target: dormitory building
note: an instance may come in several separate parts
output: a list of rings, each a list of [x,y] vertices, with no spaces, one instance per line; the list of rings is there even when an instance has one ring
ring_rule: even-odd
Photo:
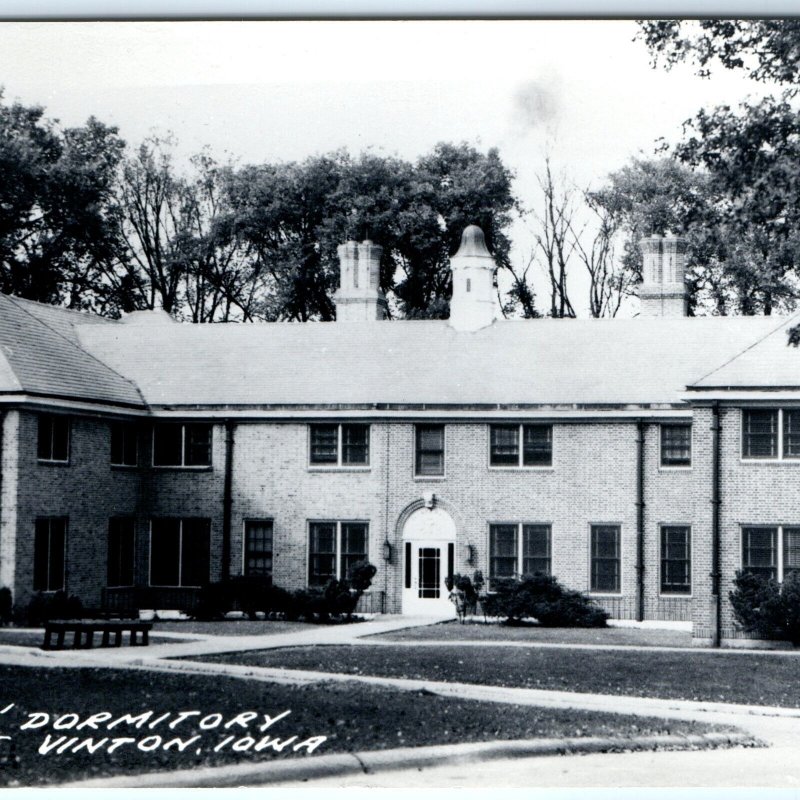
[[[267,575],[286,589],[320,585],[366,557],[378,568],[364,611],[437,615],[450,608],[444,581],[448,574],[481,571],[487,580],[541,570],[592,597],[618,619],[691,622],[694,642],[736,644],[747,638],[734,621],[728,596],[736,571],[747,568],[780,579],[800,563],[800,352],[786,344],[791,317],[686,317],[684,242],[672,236],[645,238],[641,314],[631,319],[497,319],[493,277],[496,267],[479,228],[470,226],[451,261],[453,289],[449,321],[391,320],[377,280],[381,248],[370,241],[340,245],[341,277],[335,322],[191,325],[175,323],[162,311],[133,312],[119,322],[0,294],[0,580],[21,607],[37,592],[65,590],[93,608],[191,608],[203,584],[234,575]]]

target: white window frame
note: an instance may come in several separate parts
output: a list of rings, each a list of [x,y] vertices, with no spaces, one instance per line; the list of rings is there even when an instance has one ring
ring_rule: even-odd
[[[261,524],[270,523],[272,527],[272,549],[271,553],[272,563],[271,578],[274,574],[275,556],[275,521],[273,517],[249,517],[243,520],[242,527],[242,560],[241,575],[247,577],[246,569],[247,553],[247,527],[249,523]]]
[[[493,520],[488,523],[487,530],[487,566],[486,575],[487,583],[490,584],[492,579],[491,570],[492,557],[491,546],[491,529],[495,526],[516,526],[516,540],[515,569],[514,576],[518,578],[523,574],[521,570],[524,558],[524,546],[523,527],[528,526],[534,526],[547,527],[549,532],[550,570],[548,574],[553,576],[553,522],[535,521],[526,521],[522,522]]]
[[[214,436],[213,428],[213,424],[201,422],[197,423],[177,423],[166,421],[163,422],[159,421],[153,425],[151,435],[151,465],[154,469],[173,470],[177,469],[207,471],[213,469],[213,440]],[[181,464],[155,464],[155,440],[156,426],[159,424],[174,425],[180,425],[181,429]],[[209,429],[209,464],[188,465],[185,463],[186,459],[186,431],[187,425],[208,425]]]
[[[590,596],[605,597],[619,597],[624,596],[624,561],[623,538],[623,527],[622,523],[613,521],[609,522],[589,522],[588,539],[588,578],[587,582],[588,588],[587,592]],[[615,527],[618,529],[619,541],[619,590],[615,592],[607,591],[591,589],[592,577],[592,531],[593,527]]]
[[[554,470],[555,442],[555,425],[548,422],[534,422],[514,423],[492,422],[487,427],[487,464],[489,469],[498,471],[509,470],[518,470],[548,472]],[[524,465],[524,426],[535,427],[549,427],[551,434],[550,438],[551,448],[551,462],[547,465]],[[518,456],[517,464],[492,465],[492,442],[491,435],[493,427],[511,427],[516,425],[518,429],[517,434]]]
[[[762,529],[766,530],[777,529],[776,550],[776,570],[778,583],[782,583],[784,579],[784,528],[796,529],[800,528],[800,523],[796,524],[772,524],[764,523],[744,524],[740,524],[739,539],[739,562],[741,571],[745,569],[744,560],[744,550],[743,533],[745,529]]]
[[[109,445],[113,439],[114,426],[122,426],[122,428],[129,428],[134,431],[135,439],[134,464],[130,464],[115,462],[113,459],[113,448],[111,448],[110,457],[110,466],[123,469],[133,469],[139,466],[140,451],[139,432],[138,428],[135,423],[120,421],[112,421],[109,426]]]
[[[37,460],[39,464],[66,465],[70,464],[72,439],[71,435],[72,431],[72,420],[69,416],[45,412],[41,412],[37,417],[37,436],[36,440]],[[52,423],[57,420],[62,421],[66,424],[67,432],[67,437],[66,458],[62,459],[50,457],[46,458],[39,457],[39,440],[41,420],[44,416],[51,420],[50,445],[49,450],[52,456],[54,448],[54,433]]]
[[[306,552],[305,581],[307,586],[311,587],[310,578],[311,543],[310,538],[311,526],[315,524],[324,524],[335,525],[335,549],[334,556],[335,580],[342,580],[341,560],[342,556],[341,544],[342,532],[342,525],[357,524],[366,526],[366,552],[363,558],[369,562],[370,542],[370,524],[368,520],[358,519],[340,519],[321,518],[307,520],[306,531]]]
[[[691,599],[694,593],[694,576],[693,572],[694,566],[693,562],[694,554],[693,529],[691,524],[680,522],[667,522],[659,524],[658,529],[659,535],[658,539],[659,555],[659,597],[670,599],[682,598]],[[689,539],[689,585],[690,589],[689,593],[667,592],[662,592],[663,580],[663,553],[662,549],[663,539],[663,528],[680,527],[688,529]]]
[[[309,471],[371,471],[373,445],[372,438],[372,424],[355,421],[353,422],[319,422],[309,423],[307,427],[307,467]],[[337,426],[337,460],[335,464],[316,463],[311,460],[312,446],[312,429],[314,425],[323,426]],[[347,425],[361,425],[367,427],[367,462],[363,464],[343,462],[343,428]]]
[[[184,585],[181,583],[182,577],[182,560],[184,537],[184,522],[188,519],[196,519],[192,517],[159,517],[159,519],[177,519],[179,523],[178,573],[178,584],[154,584],[152,581],[152,574],[153,562],[152,555],[153,533],[153,524],[154,518],[151,517],[149,521],[149,540],[148,563],[148,586],[156,588],[175,589],[192,589],[203,588],[199,585]],[[211,551],[212,541],[211,518],[199,518],[208,520],[209,524],[209,578],[210,580],[211,562]]]
[[[413,460],[412,467],[414,480],[422,481],[443,481],[447,476],[447,425],[443,423],[429,422],[422,422],[413,424]],[[426,427],[430,427],[441,426],[443,434],[443,453],[442,472],[439,474],[426,474],[417,472],[417,464],[418,442],[417,430],[419,426]]]
[[[800,413],[800,409],[780,406],[758,407],[741,407],[739,418],[739,444],[740,462],[748,464],[800,464],[800,456],[784,456],[784,412],[789,411]],[[777,456],[762,457],[744,456],[744,424],[745,414],[750,411],[764,411],[777,412],[778,421],[777,430]]]
[[[687,471],[692,470],[694,461],[694,425],[690,422],[663,422],[659,424],[658,436],[659,448],[659,469],[667,471]],[[663,438],[662,429],[665,427],[689,427],[690,431],[690,457],[688,465],[679,465],[665,464],[663,460]]]

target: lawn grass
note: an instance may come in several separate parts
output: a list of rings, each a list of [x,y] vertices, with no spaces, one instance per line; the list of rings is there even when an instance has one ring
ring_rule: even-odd
[[[153,633],[161,631],[180,633],[203,634],[214,636],[246,636],[273,635],[294,632],[319,627],[305,622],[293,622],[278,620],[224,620],[207,622],[195,620],[159,620],[154,622]]]
[[[220,676],[184,675],[129,670],[40,668],[0,666],[0,710],[12,702],[16,705],[0,715],[0,734],[12,736],[19,766],[15,768],[3,763],[2,755],[8,752],[0,741],[0,786],[31,786],[99,776],[252,761],[314,758],[305,751],[292,752],[291,747],[313,735],[328,738],[314,751],[318,754],[449,743],[530,738],[595,736],[618,737],[623,748],[626,738],[642,735],[699,733],[733,729],[696,723],[567,710],[542,709],[444,698],[424,692],[410,693],[375,687],[346,685],[332,682],[298,686],[277,685]],[[137,743],[126,743],[111,753],[101,747],[96,753],[72,752],[40,754],[38,750],[48,733],[51,737],[66,736],[93,737],[95,743],[104,737],[134,737]],[[231,743],[215,754],[213,749],[235,732],[237,740],[250,734],[257,741],[263,737],[299,737],[285,751],[233,752]],[[73,713],[83,721],[91,714],[107,711],[113,716],[98,723],[98,730],[53,729],[58,716]],[[142,752],[136,744],[158,735],[167,739],[202,736],[182,753],[174,748],[164,753],[163,744],[150,752]],[[167,727],[178,712],[191,710],[222,715],[223,722],[213,729],[200,730],[197,716],[181,723],[171,732]],[[125,723],[109,731],[104,727],[123,714],[137,715],[149,710],[154,713],[139,730]],[[224,722],[245,711],[259,712],[259,717],[246,730],[236,726],[225,731]],[[50,714],[47,725],[37,729],[19,729],[34,711]],[[256,730],[264,713],[275,717],[288,709],[292,712],[263,733]],[[165,713],[172,712],[162,723],[147,727]]]
[[[367,675],[460,682],[525,688],[750,704],[800,707],[800,657],[763,653],[700,653],[689,650],[663,651],[615,651],[545,648],[473,646],[421,647],[389,645],[358,645],[290,648],[267,651],[250,651],[203,657],[208,661]]]
[[[477,641],[515,641],[578,644],[597,644],[678,647],[691,647],[691,631],[624,627],[590,628],[548,628],[535,625],[515,626],[477,621],[460,624],[456,621],[418,627],[368,637],[388,641],[422,641],[433,640],[456,641],[470,640]]]

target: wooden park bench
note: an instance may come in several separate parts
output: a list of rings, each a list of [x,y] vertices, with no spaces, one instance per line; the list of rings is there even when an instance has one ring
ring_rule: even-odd
[[[149,633],[153,623],[134,620],[113,619],[109,620],[97,619],[82,619],[80,620],[55,620],[46,622],[42,648],[48,650],[65,648],[65,636],[68,632],[73,634],[72,648],[92,648],[94,644],[94,633],[102,633],[101,647],[121,646],[123,633],[130,632],[129,645],[134,646],[147,646],[149,642]],[[111,642],[111,634],[114,636],[113,646]],[[54,634],[57,640],[53,645]]]

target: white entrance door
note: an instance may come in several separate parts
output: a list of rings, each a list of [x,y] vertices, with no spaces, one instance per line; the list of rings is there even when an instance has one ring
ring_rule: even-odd
[[[402,608],[404,614],[420,616],[455,616],[455,609],[450,600],[444,580],[454,572],[455,525],[449,515],[440,509],[423,508],[413,513],[404,526],[403,539],[403,572],[404,582]]]

